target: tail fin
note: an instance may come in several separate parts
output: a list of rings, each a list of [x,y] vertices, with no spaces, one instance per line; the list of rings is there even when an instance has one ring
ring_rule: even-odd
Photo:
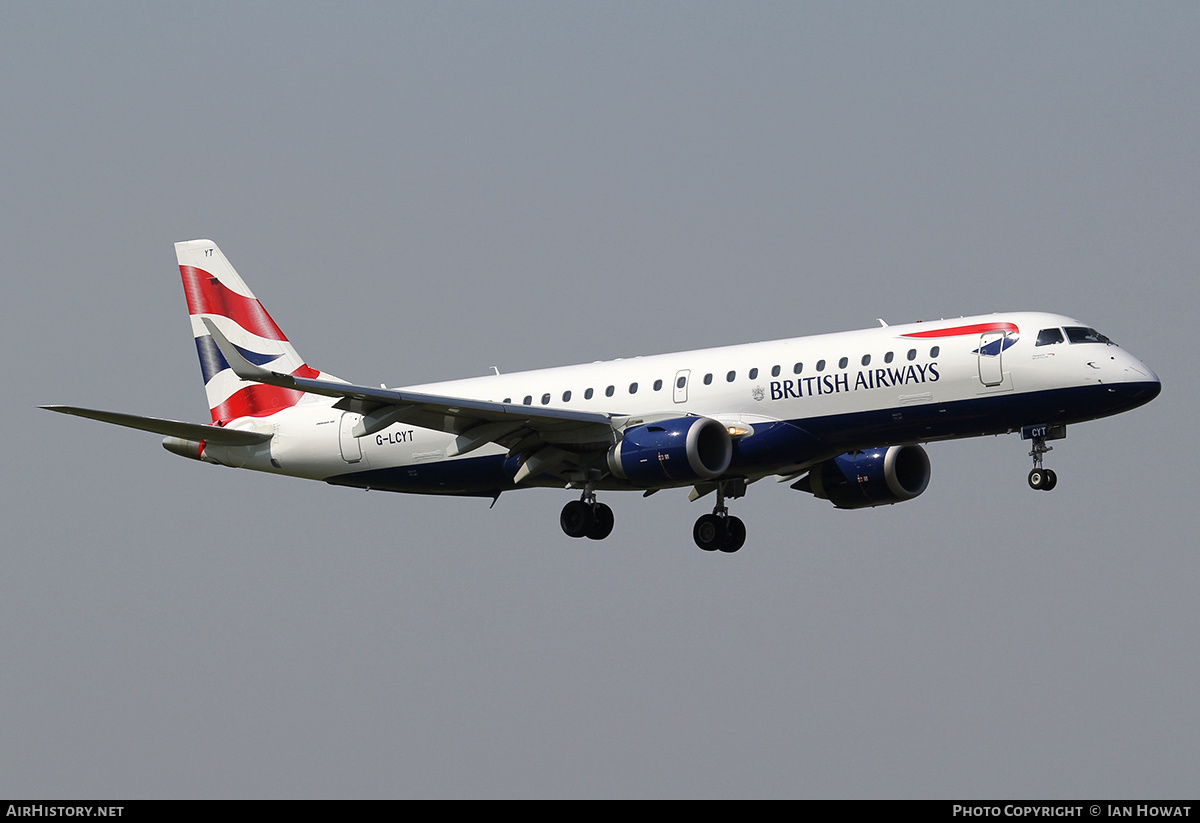
[[[209,318],[248,361],[274,371],[315,379],[321,374],[307,365],[228,261],[214,242],[202,239],[177,243],[175,247],[213,423],[221,423],[243,416],[264,416],[295,405],[304,397],[304,392],[244,381],[238,378],[218,349],[201,318]]]

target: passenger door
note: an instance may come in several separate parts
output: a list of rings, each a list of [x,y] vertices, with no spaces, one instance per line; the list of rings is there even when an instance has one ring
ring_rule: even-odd
[[[1003,331],[991,331],[981,334],[978,351],[978,372],[981,383],[985,386],[996,386],[1003,382],[1002,355],[1005,345],[1007,333]]]

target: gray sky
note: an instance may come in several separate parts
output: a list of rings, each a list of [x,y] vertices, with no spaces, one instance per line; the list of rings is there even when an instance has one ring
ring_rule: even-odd
[[[403,4],[0,4],[0,118],[7,446],[0,520],[0,795],[50,798],[434,796],[1192,797],[1200,761],[1197,467],[1189,446],[1198,389],[1180,346],[1200,298],[1200,8],[1193,3]],[[851,513],[764,481],[734,505],[750,536],[737,556],[700,553],[689,534],[703,508],[679,493],[606,495],[618,525],[604,544],[566,539],[556,521],[567,492],[506,493],[498,503],[366,493],[202,465],[168,455],[154,436],[38,412],[36,404],[67,403],[204,422],[208,416],[171,243],[214,238],[310,363],[350,380],[394,385],[578,362],[1008,309],[1058,310],[1098,327],[1159,371],[1164,394],[1135,413],[1075,427],[1048,457],[1060,480],[1052,495],[1027,489],[1028,447],[1015,436],[931,445],[933,483],[915,502]]]

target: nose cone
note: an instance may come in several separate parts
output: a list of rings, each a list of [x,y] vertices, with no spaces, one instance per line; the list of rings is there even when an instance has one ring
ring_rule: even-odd
[[[1156,373],[1151,370],[1147,369],[1150,378],[1146,385],[1145,391],[1146,395],[1143,402],[1148,402],[1158,396],[1161,391],[1161,382]]]
[[[1131,356],[1130,361],[1125,367],[1124,379],[1127,387],[1125,394],[1131,408],[1145,404],[1157,397],[1161,391],[1161,381],[1155,372],[1139,360]]]

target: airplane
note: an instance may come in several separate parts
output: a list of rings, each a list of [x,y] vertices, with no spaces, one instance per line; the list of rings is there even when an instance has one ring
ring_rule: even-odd
[[[1067,425],[1122,413],[1147,403],[1160,393],[1160,380],[1150,368],[1094,329],[1066,316],[1039,312],[1013,312],[876,328],[535,370],[397,388],[354,385],[308,365],[213,241],[201,239],[175,245],[212,422],[200,424],[58,405],[41,408],[164,435],[165,449],[193,460],[371,490],[496,498],[503,492],[532,487],[566,488],[580,493],[560,510],[560,527],[571,538],[605,539],[615,527],[612,509],[596,499],[599,491],[634,490],[649,496],[661,490],[690,487],[691,501],[714,494],[713,510],[695,520],[692,539],[704,551],[737,552],[746,540],[746,527],[726,506],[755,482],[769,477],[847,510],[909,501],[926,491],[931,463],[920,443],[1018,432],[1031,443],[1030,488],[1049,492],[1058,478],[1042,461],[1052,441],[1065,437]]]

